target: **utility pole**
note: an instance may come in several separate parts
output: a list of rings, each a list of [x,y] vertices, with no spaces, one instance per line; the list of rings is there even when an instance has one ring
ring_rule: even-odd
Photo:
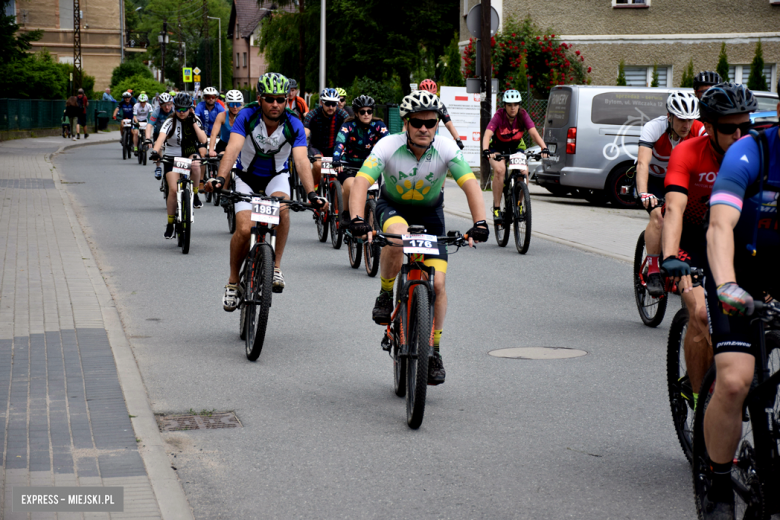
[[[165,48],[168,41],[167,26],[167,20],[164,20],[163,24],[163,28],[161,32],[158,37],[158,40],[160,44],[161,52],[161,61],[160,82],[164,84],[165,72],[164,70],[165,66]]]
[[[326,5],[326,0],[321,0],[321,23],[320,46],[320,82],[319,89],[320,93],[325,87],[326,73]]]
[[[481,99],[480,122],[480,174],[483,190],[486,186],[490,179],[490,167],[489,160],[481,153],[482,147],[481,140],[491,119],[492,102],[492,67],[491,26],[491,0],[482,0],[481,4],[481,26],[480,30],[481,42],[481,57],[480,55],[481,67],[480,75],[482,82],[483,97]]]
[[[80,0],[73,0],[74,18],[73,20],[74,24],[73,47],[74,57],[74,73],[73,90],[72,95],[75,95],[78,89],[82,87],[82,63],[81,40],[80,29],[81,19]]]
[[[120,63],[124,63],[125,55],[124,47],[125,41],[125,25],[124,4],[124,0],[119,0],[120,16],[120,53],[121,57],[120,59]]]
[[[210,74],[211,76],[211,51],[208,20],[209,16],[207,0],[202,0],[203,9],[202,30],[202,34],[204,45],[204,73],[203,71],[204,80],[201,84],[209,86],[212,84]]]
[[[221,18],[217,17],[207,17],[218,21],[218,40],[219,74],[218,73],[219,81],[219,89],[221,93],[222,87],[222,79],[221,56]],[[251,48],[250,51],[251,53]]]
[[[305,42],[304,39],[304,0],[299,0],[299,81],[298,79],[300,93],[305,94],[305,72],[304,49]]]

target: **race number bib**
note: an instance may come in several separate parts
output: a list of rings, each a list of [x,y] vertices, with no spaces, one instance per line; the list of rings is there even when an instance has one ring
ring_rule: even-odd
[[[333,161],[332,157],[323,157],[321,161],[321,173],[328,175],[335,175],[336,173],[333,167]]]
[[[437,241],[437,237],[433,235],[417,234],[413,235],[402,235],[403,245],[403,252],[406,254],[421,254],[434,256],[438,256],[439,252]]]
[[[368,191],[371,192],[378,192],[380,188],[379,182],[377,181],[368,188]]]
[[[185,177],[189,177],[190,173],[192,160],[188,158],[176,157],[174,159],[172,171],[181,175]]]
[[[123,119],[122,121],[123,127],[128,128],[126,127],[131,127],[132,123],[132,120],[130,119]]]
[[[252,211],[251,220],[257,222],[261,222],[272,225],[279,224],[280,220],[279,216],[280,210],[280,201],[266,200],[258,198],[252,198]]]
[[[527,169],[527,159],[524,153],[520,152],[510,155],[509,162],[509,170]]]
[[[143,121],[142,121],[140,122],[139,123],[139,127],[141,130],[145,130],[146,126],[147,126],[147,122]]]

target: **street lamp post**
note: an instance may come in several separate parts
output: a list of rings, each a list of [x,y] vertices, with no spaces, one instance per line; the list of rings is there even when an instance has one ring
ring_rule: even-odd
[[[219,89],[221,93],[222,87],[222,79],[221,56],[221,18],[217,17],[210,17],[210,16],[206,18],[217,20],[219,22],[218,31],[219,31],[218,36],[219,69]]]
[[[326,63],[326,0],[321,0],[321,23],[320,46],[320,82],[319,80],[320,93],[325,87],[325,83],[326,75],[325,71]]]
[[[163,28],[161,32],[158,36],[158,42],[160,43],[161,51],[161,59],[160,82],[164,84],[164,80],[165,54],[165,44],[169,42],[169,37],[167,33],[167,21],[163,21]]]

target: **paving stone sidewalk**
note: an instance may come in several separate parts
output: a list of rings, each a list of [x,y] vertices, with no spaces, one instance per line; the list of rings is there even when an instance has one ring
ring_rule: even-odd
[[[137,439],[127,403],[149,404],[139,376],[127,371],[128,358],[137,372],[132,356],[123,355],[125,369],[114,359],[125,335],[117,323],[106,324],[106,308],[113,305],[65,190],[48,156],[63,145],[88,144],[53,138],[0,142],[0,341],[0,419],[0,444],[3,448],[3,470],[0,474],[0,519],[31,518],[149,518],[192,517],[188,507],[175,516],[160,513],[173,508],[160,489],[170,489],[175,496],[175,481],[167,481],[155,488],[146,470],[153,460],[173,474],[163,448],[142,458],[143,443],[154,439]],[[13,486],[55,486],[124,486],[124,513],[12,513]],[[90,135],[89,142],[107,142],[118,138],[118,133]],[[149,424],[150,408],[143,418]],[[134,395],[126,395],[132,385]],[[174,509],[185,509],[180,502]],[[90,149],[81,147],[79,154]]]

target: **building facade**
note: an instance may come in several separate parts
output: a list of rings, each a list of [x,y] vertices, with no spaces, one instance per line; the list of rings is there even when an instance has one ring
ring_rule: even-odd
[[[120,14],[122,4],[121,0],[80,0],[81,22],[80,23],[82,67],[85,74],[95,77],[95,91],[99,91],[109,86],[113,69],[121,63],[121,45],[123,41]],[[57,62],[74,63],[74,13],[72,0],[12,0],[7,12],[16,16],[17,23],[23,31],[42,30],[44,35],[41,40],[32,43],[33,51],[41,51],[45,46]],[[126,48],[126,52],[136,52],[144,49]]]
[[[638,86],[649,86],[654,65],[658,66],[660,86],[679,86],[684,69],[692,58],[695,73],[704,70],[715,70],[722,44],[726,43],[726,50],[731,67],[730,80],[734,82],[747,82],[757,42],[761,39],[765,64],[764,73],[772,90],[776,92],[780,59],[780,0],[696,0],[568,0],[564,2],[552,2],[548,0],[505,0],[491,2],[503,23],[508,16],[518,20],[530,16],[541,29],[549,29],[564,42],[573,44],[586,58],[585,65],[592,67],[591,79],[594,85],[615,85],[617,77],[619,62],[624,59],[627,84]],[[464,17],[479,0],[460,0],[462,13],[460,33],[461,46],[466,45],[470,36]]]

